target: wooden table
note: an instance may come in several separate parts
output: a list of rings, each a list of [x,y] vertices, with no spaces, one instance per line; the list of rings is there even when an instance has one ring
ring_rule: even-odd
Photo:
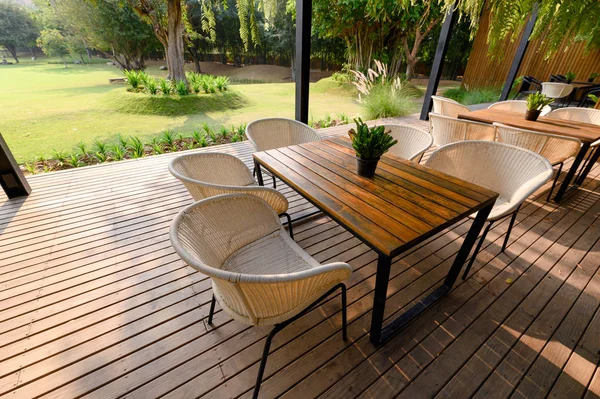
[[[509,126],[568,137],[573,137],[582,141],[582,147],[576,156],[570,169],[562,183],[554,199],[557,202],[561,201],[567,192],[575,189],[582,184],[595,163],[600,158],[600,148],[596,148],[572,186],[571,183],[574,179],[575,175],[587,153],[592,143],[600,139],[600,126],[581,122],[558,119],[547,117],[539,117],[537,121],[529,121],[524,119],[524,115],[518,112],[511,112],[492,109],[486,109],[458,115],[458,118],[473,121],[491,124],[495,122],[502,123]]]
[[[261,167],[265,168],[284,182],[378,253],[377,271],[370,339],[375,345],[385,340],[450,291],[478,236],[499,194],[420,165],[387,154],[381,158],[374,178],[364,178],[356,174],[356,159],[348,139],[337,138],[332,140],[310,143],[255,153],[254,158],[259,184],[263,184]],[[477,211],[479,211],[461,247],[443,284],[420,302],[383,329],[383,320],[388,282],[392,258],[400,254]]]

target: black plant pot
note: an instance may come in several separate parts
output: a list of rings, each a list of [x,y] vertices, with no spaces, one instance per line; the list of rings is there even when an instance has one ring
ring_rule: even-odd
[[[595,78],[588,78],[587,82],[591,82],[589,83],[594,82]]]
[[[525,114],[525,119],[531,121],[536,121],[540,115],[541,111],[542,110],[527,110]]]
[[[374,176],[377,166],[378,162],[380,158],[364,159],[357,157],[357,174],[361,176],[370,178]]]

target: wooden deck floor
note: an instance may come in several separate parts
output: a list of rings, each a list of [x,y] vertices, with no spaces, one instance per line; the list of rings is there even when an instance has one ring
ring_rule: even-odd
[[[54,397],[207,398],[250,397],[267,328],[249,328],[218,312],[212,327],[205,323],[212,291],[206,277],[186,266],[171,249],[167,233],[174,214],[192,201],[182,185],[168,174],[167,164],[174,155],[169,155],[31,177],[33,194],[25,200],[0,200],[0,395],[12,398]],[[377,349],[368,341],[376,257],[366,246],[326,217],[319,217],[295,227],[297,242],[319,261],[348,261],[356,270],[349,281],[349,342],[341,341],[340,298],[335,296],[276,336],[268,362],[261,397],[311,398],[320,396],[330,398],[535,397],[600,398],[600,165],[596,166],[581,189],[560,206],[545,201],[544,189],[534,194],[520,211],[506,253],[498,253],[508,223],[502,223],[492,229],[468,280],[460,280],[451,294],[388,343]],[[466,221],[437,236],[395,260],[390,279],[386,317],[394,317],[443,279],[470,223]],[[283,186],[295,217],[312,210],[304,200]],[[219,148],[249,162],[252,152],[249,143],[237,143]],[[342,127],[322,131],[329,134],[345,132]]]

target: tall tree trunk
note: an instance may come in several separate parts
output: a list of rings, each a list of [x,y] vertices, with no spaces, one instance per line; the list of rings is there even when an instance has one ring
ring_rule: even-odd
[[[187,82],[185,74],[184,61],[183,16],[181,4],[181,0],[167,0],[168,22],[168,28],[167,32],[168,38],[168,44],[166,47],[167,66],[170,78],[176,81],[182,80]]]
[[[19,61],[18,56],[17,57],[16,47],[8,45],[5,47],[12,56],[18,65]]]

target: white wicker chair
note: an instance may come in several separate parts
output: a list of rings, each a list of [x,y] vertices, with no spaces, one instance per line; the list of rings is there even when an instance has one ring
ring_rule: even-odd
[[[433,142],[435,146],[442,146],[454,142],[472,140],[479,140],[494,141],[494,129],[492,125],[464,120],[430,113],[430,130],[433,136]]]
[[[550,98],[559,99],[569,96],[573,90],[574,86],[570,84],[565,83],[553,82],[542,82],[542,88],[541,93],[545,95]]]
[[[432,96],[433,104],[433,112],[439,115],[447,116],[455,118],[460,114],[468,113],[471,111],[465,106],[460,104],[454,100],[447,98],[439,96]]]
[[[420,160],[425,151],[430,148],[433,142],[432,136],[427,132],[410,126],[397,124],[385,124],[385,129],[394,139],[398,140],[398,143],[390,148],[389,153],[398,157],[412,161],[420,162]]]
[[[271,205],[278,215],[286,217],[291,237],[293,238],[293,230],[290,216],[287,212],[289,204],[285,196],[277,190],[257,185],[248,167],[239,159],[232,155],[224,153],[196,153],[179,156],[170,162],[169,167],[171,174],[181,181],[195,201],[223,194],[236,193],[245,193],[254,195],[264,200]]]
[[[516,128],[497,123],[494,123],[497,141],[527,149],[543,156],[554,166],[560,165],[546,200],[550,200],[553,191],[556,185],[565,161],[571,157],[576,155],[581,146],[581,141],[577,139],[534,131]]]
[[[498,221],[512,215],[501,251],[505,250],[518,211],[522,203],[534,192],[551,178],[553,169],[549,162],[542,156],[526,149],[501,143],[484,141],[466,141],[451,144],[441,147],[430,156],[426,162],[427,166],[448,174],[492,190],[500,194],[488,218],[488,223],[482,235],[467,267],[463,275],[463,280],[467,276],[472,265],[491,226]]]
[[[266,118],[253,121],[246,126],[246,135],[251,143],[257,151],[261,151],[301,144],[309,142],[320,141],[321,137],[316,131],[309,126],[305,124],[295,120],[284,118]],[[276,180],[273,176],[273,187],[276,188]]]
[[[518,112],[524,114],[527,110],[527,102],[524,100],[506,100],[508,101],[503,101],[492,104],[487,109],[492,109],[504,111],[514,112]],[[542,116],[549,114],[552,110],[551,106],[546,106],[540,111]]]
[[[215,300],[219,302],[224,312],[234,319],[246,324],[256,326],[274,326],[266,341],[254,391],[255,399],[258,394],[272,338],[277,332],[306,313],[338,288],[342,290],[342,327],[344,340],[346,340],[346,288],[342,282],[352,274],[351,265],[339,262],[321,265],[288,237],[281,225],[278,216],[266,202],[256,196],[245,194],[228,194],[209,198],[195,203],[185,208],[175,217],[170,230],[170,237],[174,249],[187,264],[211,278],[213,291],[208,323],[212,324]]]

